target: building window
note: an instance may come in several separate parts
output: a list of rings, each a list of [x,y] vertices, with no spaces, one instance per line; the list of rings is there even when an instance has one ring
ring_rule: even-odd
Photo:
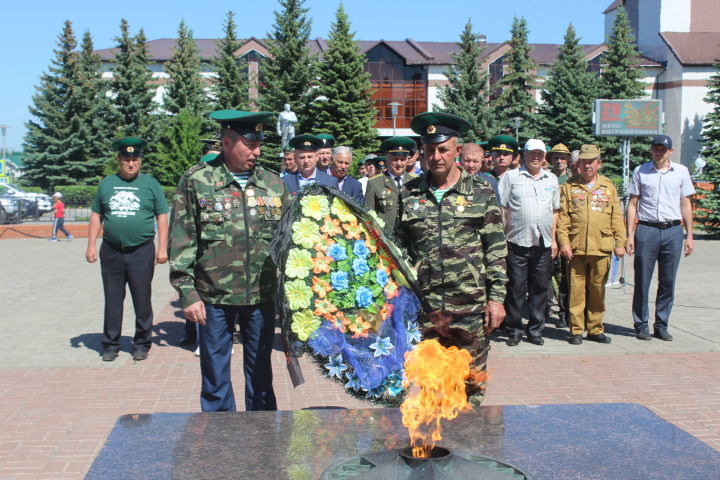
[[[603,54],[599,54],[593,58],[588,61],[588,66],[586,71],[594,73],[597,76],[599,76],[601,71],[603,56]]]
[[[495,100],[499,97],[502,92],[502,88],[500,83],[504,75],[504,70],[503,63],[504,57],[500,57],[491,63],[488,68],[489,72],[489,84],[490,100]]]
[[[384,44],[379,44],[366,53],[367,60],[365,70],[370,73],[373,92],[371,99],[378,113],[375,128],[392,128],[393,124],[390,103],[395,102],[402,104],[399,108],[396,123],[396,128],[409,128],[411,119],[417,114],[427,111],[427,77],[426,70],[421,66],[412,66],[406,65],[404,59],[397,54]]]

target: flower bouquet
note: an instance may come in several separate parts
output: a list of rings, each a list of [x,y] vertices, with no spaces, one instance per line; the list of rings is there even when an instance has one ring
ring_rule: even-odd
[[[309,351],[318,362],[324,374],[342,383],[350,394],[380,404],[391,406],[400,405],[404,391],[402,383],[405,353],[421,341],[421,335],[417,319],[420,312],[419,291],[407,265],[396,247],[383,233],[377,219],[338,190],[319,185],[310,185],[300,192],[282,220],[271,246],[271,255],[279,268],[278,303],[287,350],[296,356]]]

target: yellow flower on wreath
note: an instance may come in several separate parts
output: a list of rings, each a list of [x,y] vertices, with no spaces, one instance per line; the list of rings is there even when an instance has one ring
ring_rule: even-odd
[[[321,320],[310,311],[308,310],[305,310],[293,313],[291,325],[291,329],[298,337],[301,341],[307,341],[311,335],[321,324]]]
[[[340,221],[337,219],[333,219],[329,216],[325,216],[323,224],[320,228],[321,231],[329,236],[341,235],[343,232],[340,226]]]
[[[327,197],[323,195],[309,195],[302,198],[300,202],[302,207],[301,211],[304,216],[313,218],[317,220],[321,219],[330,213],[329,203]]]
[[[293,234],[292,236],[293,242],[306,248],[312,248],[320,241],[321,237],[318,224],[308,218],[303,218],[292,225]]]
[[[333,200],[331,211],[333,214],[343,222],[348,222],[355,219],[355,215],[351,212],[346,203],[342,200],[336,197]]]
[[[289,308],[292,310],[298,310],[308,308],[310,305],[310,301],[313,295],[311,288],[302,280],[294,280],[285,283],[285,293],[288,303]]]
[[[296,278],[303,279],[307,277],[314,266],[314,262],[310,252],[307,250],[295,248],[291,248],[289,251],[285,271],[286,275],[291,278]]]

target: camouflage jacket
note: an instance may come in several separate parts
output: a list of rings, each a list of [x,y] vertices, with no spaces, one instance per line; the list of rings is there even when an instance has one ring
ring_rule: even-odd
[[[389,174],[381,174],[375,176],[368,180],[365,196],[365,204],[369,210],[374,210],[377,214],[385,223],[385,230],[392,232],[398,215],[399,194],[400,189]],[[414,175],[404,172],[402,176],[404,184],[413,178]]]
[[[279,176],[259,166],[255,168],[244,191],[227,168],[222,153],[214,161],[199,163],[184,173],[180,180],[173,201],[169,240],[170,282],[179,293],[183,308],[200,300],[208,304],[251,305],[272,301],[276,286],[277,270],[269,255],[269,243],[284,210],[290,204],[290,196]]]
[[[491,186],[481,177],[471,176],[463,171],[457,183],[445,194],[439,205],[426,176],[416,178],[405,184],[401,192],[401,205],[395,231],[401,243],[407,250],[417,270],[418,281],[426,298],[432,308],[447,310],[463,315],[482,313],[488,300],[504,303],[507,282],[506,263],[507,250],[501,213]]]

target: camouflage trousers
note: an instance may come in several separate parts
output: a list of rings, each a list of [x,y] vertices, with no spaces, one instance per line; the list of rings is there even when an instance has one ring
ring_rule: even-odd
[[[466,391],[469,403],[474,406],[478,406],[483,402],[486,386],[486,380],[487,360],[490,349],[490,344],[484,333],[484,315],[473,315],[459,316],[447,311],[433,312],[425,316],[423,323],[423,339],[436,339],[443,346],[447,348],[454,346],[469,352],[471,357],[470,375],[466,381]]]

